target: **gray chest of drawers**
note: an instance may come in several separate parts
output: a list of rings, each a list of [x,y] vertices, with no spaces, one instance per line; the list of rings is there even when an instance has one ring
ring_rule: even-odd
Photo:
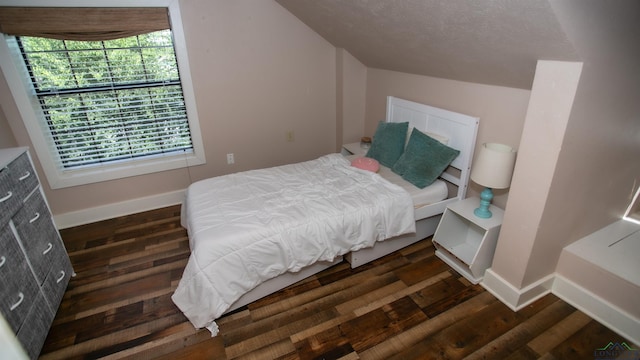
[[[67,252],[56,228],[26,148],[0,149],[0,312],[31,359],[38,357],[73,271]]]

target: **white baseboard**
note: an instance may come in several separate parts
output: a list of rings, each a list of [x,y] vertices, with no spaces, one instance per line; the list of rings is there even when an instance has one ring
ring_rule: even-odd
[[[481,284],[485,289],[514,311],[518,311],[550,292],[635,344],[640,344],[640,320],[581,286],[556,273],[549,275],[522,289],[518,289],[490,269],[487,269]]]
[[[54,217],[57,228],[62,229],[86,224],[141,212],[178,204],[182,203],[184,197],[185,189],[176,191],[147,197],[139,198],[117,203],[109,204],[97,207],[56,215]]]
[[[554,279],[554,274],[549,275],[539,280],[532,284],[521,289],[516,288],[496,273],[490,268],[486,270],[484,277],[480,284],[489,292],[514,311],[518,311],[523,308],[551,292]]]
[[[560,298],[635,344],[640,344],[640,320],[609,302],[596,295],[583,287],[560,275],[556,274],[552,289],[553,293]]]

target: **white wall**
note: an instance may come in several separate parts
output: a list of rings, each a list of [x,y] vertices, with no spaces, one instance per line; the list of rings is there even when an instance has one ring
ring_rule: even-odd
[[[560,87],[553,81],[565,79],[574,70],[568,69],[556,74],[547,71],[537,72],[535,82],[539,80],[546,85],[532,90],[531,99],[544,99],[548,103],[530,107],[523,136],[532,145],[527,147],[530,160],[517,163],[513,186],[492,267],[485,278],[496,289],[514,293],[513,303],[526,304],[527,293],[549,290],[563,248],[589,234],[614,222],[622,217],[640,180],[640,80],[638,70],[640,59],[640,24],[637,17],[640,12],[640,2],[631,0],[612,3],[590,0],[568,0],[551,2],[560,22],[583,61],[581,72]],[[565,100],[565,104],[558,119],[552,118],[542,112],[552,110],[557,99],[548,96],[559,90],[566,92],[554,96]],[[595,292],[596,296],[615,304],[615,297],[627,295]],[[591,291],[590,282],[595,279],[584,278],[581,286]],[[554,140],[549,142],[547,138],[552,129]],[[553,146],[551,157],[544,147]]]
[[[364,65],[345,50],[340,49],[342,54],[341,58],[342,74],[342,99],[341,114],[343,123],[342,130],[341,144],[347,143],[358,142],[363,135],[364,137],[365,119],[366,90],[367,78],[367,69]]]
[[[520,151],[514,172],[511,190],[492,266],[487,277],[494,276],[518,288],[524,288],[523,279],[537,241],[540,224],[549,201],[552,183],[561,151],[582,67],[580,63],[541,61],[537,67],[520,147]],[[537,261],[546,262],[553,258],[554,254],[549,254],[548,258]]]
[[[161,206],[167,202],[180,202],[180,194],[191,182],[204,178],[248,169],[265,167],[306,160],[335,151],[336,137],[336,49],[274,1],[228,0],[181,0],[180,4],[207,164],[183,169],[63,189],[51,190],[44,180],[45,191],[55,216],[64,215],[71,223],[73,217],[86,215],[112,217],[119,211],[128,212],[144,210],[136,207],[136,200],[151,207]],[[0,120],[0,133],[11,133],[19,146],[32,146],[4,79],[0,79],[0,101],[9,126]],[[235,153],[235,165],[226,165],[226,153]],[[294,131],[294,142],[288,142],[285,134]],[[42,174],[36,157],[36,170]]]
[[[480,121],[476,148],[486,142],[496,142],[506,144],[517,149],[519,145],[527,106],[529,99],[530,91],[521,89],[470,83],[370,68],[367,72],[367,93],[365,123],[365,135],[372,136],[379,121],[385,119],[386,113],[386,96],[393,96],[473,116],[480,117]],[[494,204],[504,209],[507,199],[509,189],[495,191]],[[478,185],[470,181],[470,188],[467,196],[477,195],[483,189]]]

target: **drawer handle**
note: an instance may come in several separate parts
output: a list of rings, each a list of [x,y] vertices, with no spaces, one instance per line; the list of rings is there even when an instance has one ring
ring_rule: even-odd
[[[12,305],[11,304],[10,311],[14,311],[17,307],[19,307],[22,302],[23,302],[24,298],[24,295],[21,291],[18,295],[19,298],[17,302]]]
[[[40,216],[40,213],[36,212],[34,217],[28,221],[30,222],[28,223],[32,223],[38,220]]]
[[[3,202],[7,200],[13,196],[11,195],[13,195],[11,191],[8,191],[6,196],[5,196],[1,198],[0,197],[0,202]]]
[[[29,176],[30,178],[31,173],[28,171],[26,171],[24,175],[20,177],[19,178],[20,181],[22,181],[28,178]]]
[[[52,243],[48,243],[48,244],[47,248],[43,251],[43,255],[45,255],[51,251],[53,247]]]
[[[66,275],[64,271],[60,271],[60,275],[59,277],[56,281],[56,283],[59,283],[64,280],[65,276]]]
[[[0,259],[0,269],[3,265],[4,267],[5,261],[6,263],[6,258],[5,256],[1,256]]]

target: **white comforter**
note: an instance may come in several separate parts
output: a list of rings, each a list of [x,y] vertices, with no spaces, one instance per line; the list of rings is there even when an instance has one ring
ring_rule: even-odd
[[[351,167],[349,161],[339,154],[331,154],[307,162],[244,172],[212,178],[194,183],[188,189],[183,211],[183,224],[189,231],[191,255],[182,277],[172,299],[196,328],[208,328],[214,336],[219,332],[214,320],[227,310],[238,298],[264,281],[289,271],[295,272],[318,261],[329,261],[350,251],[372,246],[375,242],[406,233],[415,232],[412,200],[407,192],[376,174]]]

